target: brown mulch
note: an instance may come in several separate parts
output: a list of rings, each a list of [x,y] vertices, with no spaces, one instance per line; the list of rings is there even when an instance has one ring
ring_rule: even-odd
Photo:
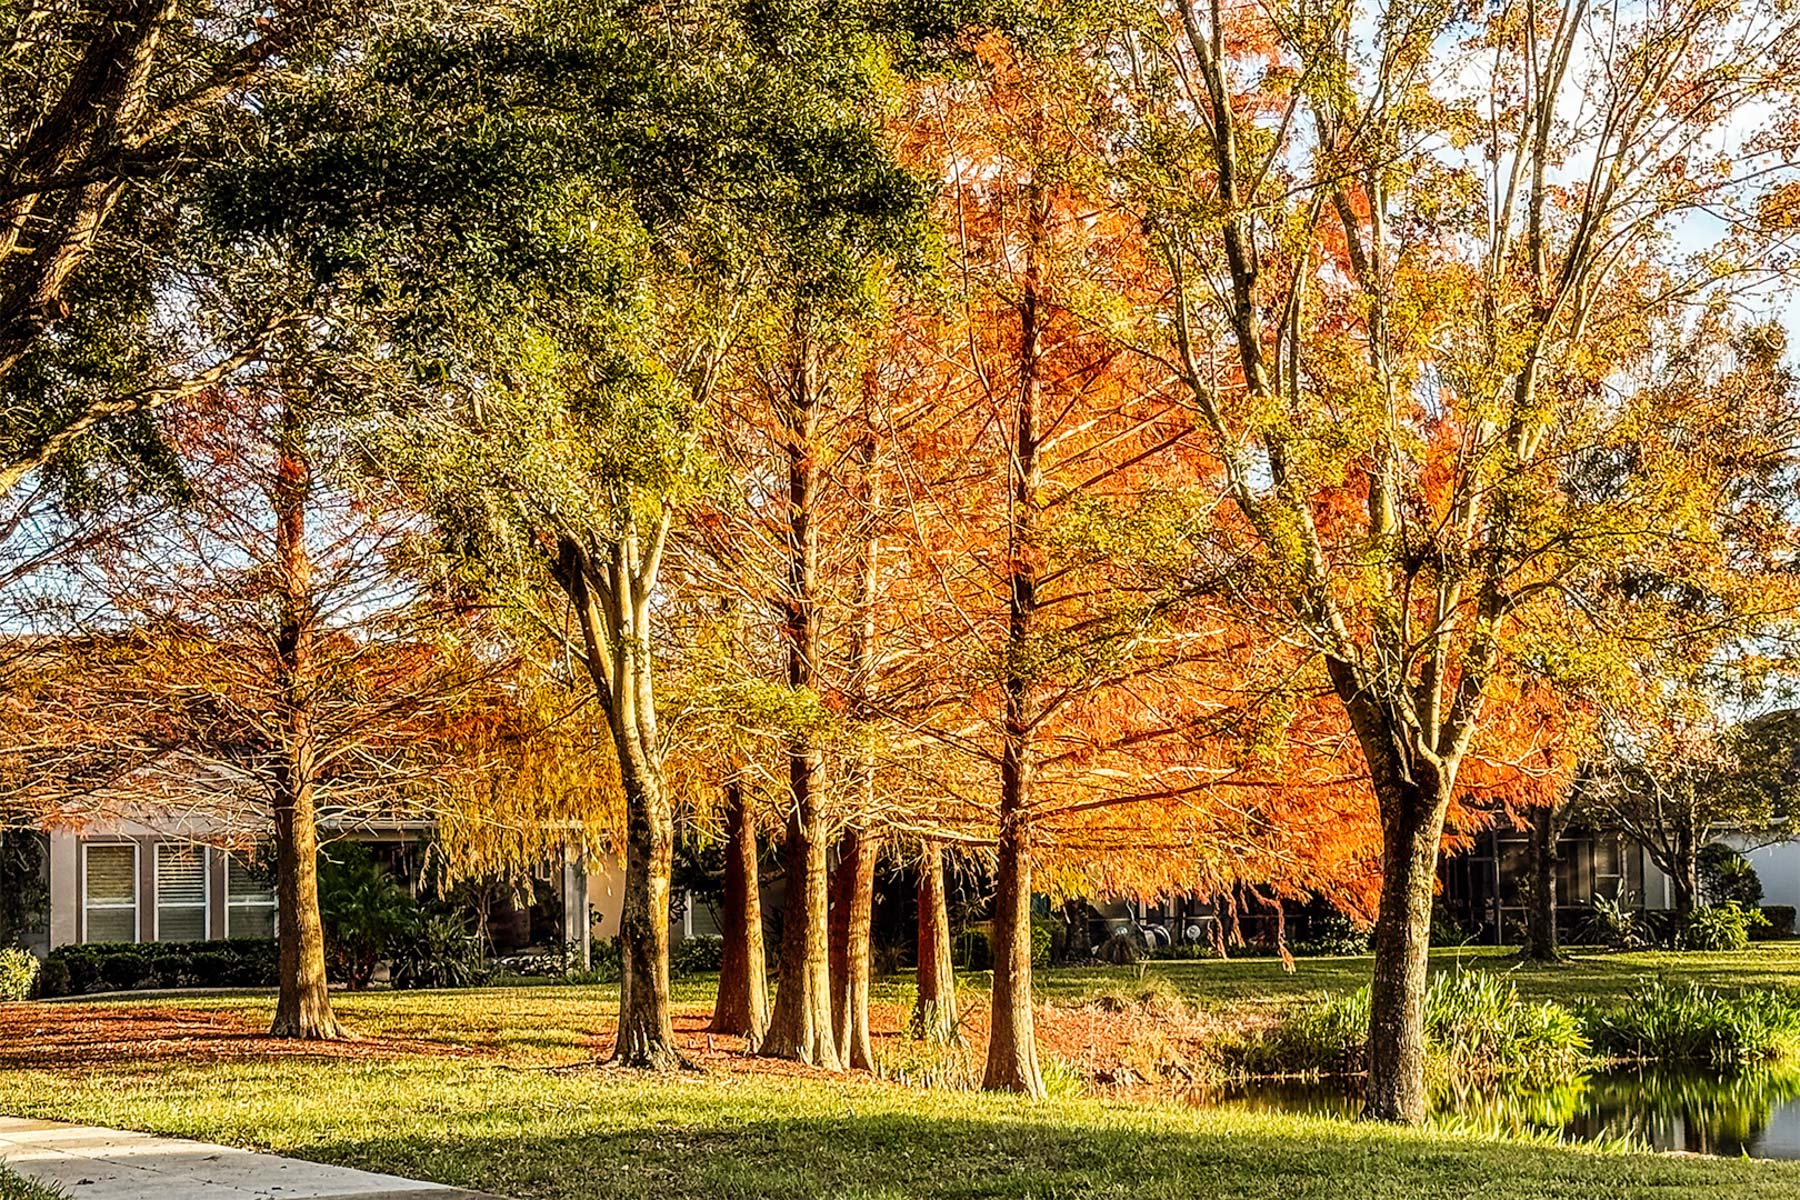
[[[267,1037],[262,1018],[231,1010],[201,1010],[159,1005],[36,1004],[0,1004],[0,1070],[138,1066],[166,1062],[202,1063],[289,1060],[380,1060],[411,1056],[491,1056],[496,1052],[437,1041],[377,1036],[333,1043]],[[1181,1084],[1203,1061],[1222,1028],[1218,1018],[1149,1004],[1041,1003],[1034,1013],[1041,1054],[1067,1062],[1090,1086],[1134,1090],[1149,1084]],[[685,1056],[706,1075],[816,1077],[830,1074],[799,1063],[759,1058],[749,1053],[745,1038],[710,1033],[708,1009],[684,1007],[673,1016],[675,1034]],[[966,1057],[978,1070],[988,1038],[988,1006],[965,995],[962,1028]],[[876,1003],[869,1014],[878,1057],[901,1039],[909,1014],[902,1005]],[[586,1041],[589,1061],[533,1069],[568,1070],[602,1069],[614,1042],[609,1014],[595,1013],[595,1031]]]
[[[467,1055],[473,1051],[440,1043],[385,1037],[326,1042],[269,1037],[264,1022],[236,1012],[154,1007],[104,1007],[57,1003],[0,1005],[0,1069],[67,1069],[71,1067],[132,1065],[161,1061],[210,1062],[269,1060],[387,1059],[416,1054]]]

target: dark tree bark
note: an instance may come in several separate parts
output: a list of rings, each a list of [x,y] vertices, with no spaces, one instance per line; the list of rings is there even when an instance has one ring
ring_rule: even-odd
[[[834,991],[833,1034],[846,1068],[873,1071],[874,1063],[869,1017],[869,991],[871,976],[871,934],[874,870],[879,849],[876,839],[852,828],[840,839],[840,854],[832,898],[831,976]]]
[[[1526,956],[1537,961],[1552,962],[1561,959],[1557,920],[1556,870],[1559,858],[1557,816],[1554,806],[1540,805],[1530,810],[1527,841],[1528,877],[1528,908]]]
[[[734,778],[726,783],[727,832],[723,920],[725,926],[720,969],[719,990],[711,1027],[714,1033],[746,1035],[753,1050],[762,1042],[768,1019],[767,983],[755,830],[739,779]]]
[[[871,1071],[875,1067],[869,1020],[869,992],[872,963],[871,935],[874,871],[880,847],[880,837],[853,822],[842,837],[832,904],[831,974],[834,991],[834,1036],[846,1067]],[[872,701],[880,555],[879,516],[883,496],[876,461],[878,446],[872,412],[865,413],[869,428],[855,448],[860,477],[863,532],[857,570],[859,591],[857,619],[852,625],[847,689],[854,717],[868,729],[876,718]],[[873,819],[876,809],[875,764],[866,742],[848,762],[851,789],[863,820]],[[872,410],[877,387],[873,370],[864,377],[864,402]]]
[[[669,907],[673,833],[672,814],[659,778],[640,762],[620,771],[626,799],[626,859],[620,925],[622,970],[620,1009],[613,1059],[623,1065],[661,1070],[686,1065],[673,1035],[669,987]]]
[[[276,663],[284,729],[274,808],[276,846],[279,956],[277,1005],[271,1035],[307,1039],[336,1039],[347,1035],[333,1013],[327,986],[323,931],[318,901],[317,872],[318,847],[314,789],[317,768],[313,726],[314,626],[313,564],[306,543],[306,511],[313,484],[304,438],[304,421],[290,401],[282,409],[274,499],[277,561],[283,577]]]
[[[1405,786],[1392,788],[1400,794],[1382,807],[1395,810],[1391,818],[1384,812],[1384,874],[1379,913],[1376,921],[1365,1115],[1374,1119],[1410,1123],[1422,1122],[1426,1114],[1424,1025],[1423,1014],[1429,967],[1430,923],[1438,848],[1447,805],[1432,798],[1435,790]]]
[[[936,1042],[949,1042],[960,1037],[942,849],[934,843],[926,843],[922,852],[917,889],[917,995],[910,1026],[915,1035]]]
[[[1669,877],[1672,906],[1679,921],[1685,923],[1699,905],[1699,883],[1698,856],[1702,839],[1700,832],[1692,821],[1676,821],[1664,862],[1659,864]]]
[[[817,780],[821,765],[821,752],[808,732],[793,733],[788,749],[791,804],[784,849],[786,884],[777,990],[769,1027],[759,1052],[765,1056],[793,1059],[834,1070],[843,1069],[833,1032],[829,956],[827,853],[825,820]],[[789,471],[788,514],[788,579],[782,607],[789,687],[796,692],[815,688],[819,622],[817,606],[818,530],[815,518],[817,471],[815,448],[818,414],[815,352],[807,338],[799,336],[781,404]]]
[[[1042,289],[1037,258],[1046,222],[1047,195],[1035,183],[1026,190],[1026,262],[1020,301],[1019,384],[1013,422],[1012,493],[1010,499],[1011,548],[1007,560],[1008,625],[1005,661],[1002,768],[994,927],[994,968],[990,1038],[983,1087],[1041,1097],[1046,1093],[1036,1052],[1031,991],[1031,827],[1035,760],[1032,679],[1027,667],[1038,606],[1035,540],[1040,487],[1039,374]]]

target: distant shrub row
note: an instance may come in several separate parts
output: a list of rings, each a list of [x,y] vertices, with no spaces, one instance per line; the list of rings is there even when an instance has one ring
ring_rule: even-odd
[[[40,996],[49,997],[115,991],[199,987],[274,987],[278,981],[278,954],[273,939],[238,938],[183,942],[127,943],[95,943],[64,946],[50,953],[37,983]]]

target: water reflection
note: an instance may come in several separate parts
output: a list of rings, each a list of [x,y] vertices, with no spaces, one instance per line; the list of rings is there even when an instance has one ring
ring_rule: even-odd
[[[1750,1070],[1728,1075],[1662,1069],[1605,1071],[1543,1085],[1461,1083],[1440,1088],[1432,1097],[1434,1115],[1442,1122],[1475,1129],[1550,1134],[1570,1141],[1623,1142],[1659,1149],[1718,1155],[1800,1159],[1800,1069]],[[1262,1080],[1195,1092],[1194,1102],[1253,1110],[1354,1117],[1360,1109],[1359,1080]]]

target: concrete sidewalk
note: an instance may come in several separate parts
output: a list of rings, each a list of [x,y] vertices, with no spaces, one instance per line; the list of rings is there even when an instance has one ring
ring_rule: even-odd
[[[0,1160],[20,1175],[63,1189],[74,1200],[497,1200],[483,1194],[419,1181],[179,1139],[94,1127],[0,1116]]]

